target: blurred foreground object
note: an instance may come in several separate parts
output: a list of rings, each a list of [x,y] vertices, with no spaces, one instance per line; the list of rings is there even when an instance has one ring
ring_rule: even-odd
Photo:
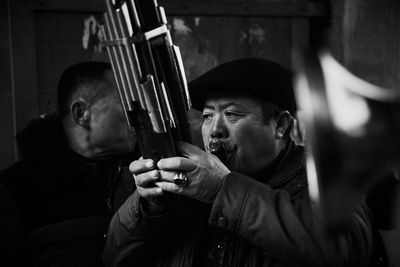
[[[306,145],[308,149],[307,158],[307,172],[311,199],[318,204],[328,228],[339,227],[349,219],[354,207],[364,195],[368,187],[372,186],[380,179],[390,174],[400,163],[400,91],[380,87],[367,82],[353,75],[335,60],[328,51],[321,50],[318,54],[308,52],[296,55],[296,65],[295,92],[298,106],[302,113],[302,123],[307,133]],[[399,205],[396,211],[400,213]]]

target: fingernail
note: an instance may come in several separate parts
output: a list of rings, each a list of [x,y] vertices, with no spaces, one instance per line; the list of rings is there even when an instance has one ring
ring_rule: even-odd
[[[162,167],[162,161],[160,161],[162,160],[158,161],[157,165],[159,169],[160,168]]]
[[[153,162],[154,161],[150,160],[146,162],[145,165],[145,166],[149,168],[153,167]]]

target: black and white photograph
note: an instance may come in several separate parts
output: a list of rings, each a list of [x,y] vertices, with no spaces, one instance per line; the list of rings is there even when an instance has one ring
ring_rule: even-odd
[[[28,0],[0,0],[0,267],[351,267],[400,267],[400,0]]]

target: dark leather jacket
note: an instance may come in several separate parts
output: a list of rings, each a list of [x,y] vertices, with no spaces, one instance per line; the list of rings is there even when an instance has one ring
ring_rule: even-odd
[[[369,211],[365,206],[360,206],[348,227],[332,235],[326,234],[314,205],[310,202],[303,160],[303,149],[291,143],[274,161],[253,178],[233,172],[227,176],[212,206],[197,203],[191,210],[183,214],[165,214],[154,218],[143,213],[140,204],[140,198],[136,192],[128,199],[114,216],[110,225],[104,255],[106,266],[367,266],[372,251],[372,241]]]
[[[23,248],[20,252],[21,258],[26,261],[20,266],[102,266],[102,252],[109,220],[112,215],[134,190],[134,181],[126,166],[131,160],[122,158],[98,160],[89,159],[77,154],[69,149],[61,129],[61,124],[56,116],[51,116],[33,121],[29,126],[18,135],[18,144],[22,159],[2,172],[0,179],[15,202],[20,221],[23,227]]]

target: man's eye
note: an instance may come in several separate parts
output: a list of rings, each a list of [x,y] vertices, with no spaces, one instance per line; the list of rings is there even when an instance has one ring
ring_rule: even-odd
[[[212,114],[206,113],[202,115],[204,120],[206,120],[212,118]]]
[[[239,117],[239,114],[231,112],[225,112],[225,116],[229,118],[235,118]]]

